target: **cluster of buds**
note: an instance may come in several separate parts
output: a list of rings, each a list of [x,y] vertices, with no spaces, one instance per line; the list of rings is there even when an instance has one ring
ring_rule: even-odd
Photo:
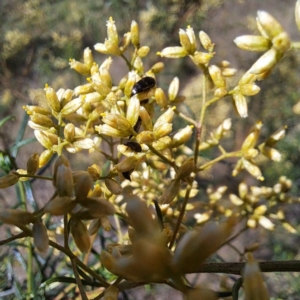
[[[249,51],[262,52],[266,51],[252,66],[242,77],[232,93],[234,104],[238,114],[242,117],[247,117],[248,114],[247,103],[245,96],[252,96],[257,94],[260,90],[260,89],[254,82],[258,80],[262,80],[266,78],[285,53],[289,50],[291,43],[288,35],[284,30],[280,23],[272,16],[268,13],[264,11],[258,11],[257,18],[257,27],[261,35],[246,35],[237,37],[234,41],[239,48]]]
[[[264,155],[270,159],[276,161],[280,161],[281,155],[279,151],[274,148],[277,142],[281,140],[285,135],[286,127],[277,131],[268,138],[267,137],[266,141],[258,145],[258,151],[255,147],[260,136],[261,130],[263,125],[261,121],[257,121],[251,129],[248,135],[245,139],[241,147],[241,158],[237,162],[233,171],[233,177],[240,173],[243,169],[247,170],[250,174],[260,180],[264,179],[262,175],[261,171],[254,161],[254,158],[260,153]]]
[[[255,228],[259,225],[269,230],[274,230],[275,225],[271,219],[280,221],[280,222],[289,232],[294,233],[297,231],[285,220],[285,215],[280,207],[282,203],[287,203],[295,201],[289,194],[292,184],[290,180],[283,176],[279,180],[273,187],[261,186],[262,187],[251,186],[249,189],[245,182],[240,182],[238,189],[238,195],[232,194],[229,195],[230,202],[238,208],[238,215],[247,215],[247,225],[251,228]],[[275,210],[276,207],[277,213]]]
[[[199,39],[202,46],[206,52],[201,51],[197,51],[196,37],[193,28],[189,27],[185,30],[179,28],[179,37],[181,46],[176,46],[164,48],[163,51],[156,53],[162,57],[175,58],[180,58],[184,57],[189,56],[196,66],[203,66],[207,65],[214,56],[215,53],[213,52],[214,46],[209,36],[203,31],[199,31]]]

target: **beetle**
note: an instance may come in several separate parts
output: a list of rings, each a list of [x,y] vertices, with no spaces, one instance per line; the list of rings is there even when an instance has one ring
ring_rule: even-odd
[[[135,83],[132,89],[131,97],[135,95],[139,94],[139,97],[137,97],[141,100],[143,100],[149,97],[149,95],[148,94],[151,89],[155,87],[156,83],[156,81],[153,77],[147,76],[143,78]]]

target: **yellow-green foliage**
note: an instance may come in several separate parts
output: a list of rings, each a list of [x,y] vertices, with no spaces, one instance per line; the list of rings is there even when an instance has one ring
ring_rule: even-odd
[[[18,227],[22,233],[1,242],[4,244],[15,239],[32,237],[37,250],[46,253],[49,246],[64,253],[70,259],[74,274],[74,281],[78,286],[82,299],[87,299],[85,285],[105,288],[104,299],[117,299],[118,290],[131,287],[130,280],[136,285],[151,283],[165,283],[182,292],[189,299],[216,299],[218,294],[204,287],[191,287],[185,278],[186,274],[201,272],[205,260],[246,230],[261,226],[268,230],[275,230],[280,223],[290,232],[297,232],[285,218],[283,205],[299,201],[289,194],[293,182],[282,175],[273,187],[261,185],[264,177],[259,165],[263,157],[276,162],[281,161],[281,154],[276,148],[276,144],[285,137],[286,127],[280,128],[261,143],[262,120],[255,122],[238,149],[228,143],[234,128],[233,121],[221,113],[216,120],[207,120],[207,113],[219,103],[226,103],[226,110],[233,109],[242,118],[249,116],[248,101],[261,90],[256,83],[267,78],[288,50],[299,47],[299,43],[291,41],[288,34],[277,20],[265,11],[258,11],[257,24],[260,35],[248,35],[237,37],[234,41],[239,48],[263,53],[247,71],[240,75],[226,60],[217,65],[210,62],[218,57],[213,40],[206,32],[190,27],[179,30],[179,44],[161,49],[157,56],[173,59],[191,59],[202,75],[200,83],[191,86],[199,96],[192,105],[197,107],[198,115],[194,119],[184,111],[185,95],[180,92],[180,74],[171,81],[167,90],[159,85],[159,75],[164,69],[164,63],[160,60],[148,69],[144,66],[151,51],[150,46],[140,44],[139,24],[133,20],[123,38],[119,35],[116,22],[111,17],[107,22],[107,38],[94,46],[95,50],[107,56],[100,61],[95,61],[92,50],[87,47],[83,52],[83,60],[69,59],[70,68],[82,76],[82,84],[70,89],[54,89],[46,83],[44,89],[30,91],[33,105],[23,106],[29,117],[28,125],[45,151],[32,154],[28,159],[27,168],[14,171],[0,178],[0,188],[5,188],[30,178],[52,181],[54,194],[43,203],[43,207],[34,211],[9,208],[0,212],[0,222]],[[228,191],[226,186],[199,188],[204,173],[219,162],[229,159],[235,163],[231,175],[247,174],[252,176],[253,186],[248,186],[243,179],[236,187],[236,191]],[[248,253],[248,262],[243,273],[246,299],[269,299],[257,261]],[[116,230],[113,242],[107,241],[99,257],[102,267],[89,265],[88,258],[95,254],[91,251],[99,228],[110,232],[113,226]],[[7,54],[12,48],[24,47],[29,41],[27,36],[13,30],[6,38]],[[115,56],[123,58],[128,68],[119,70],[123,77],[118,83],[110,72]],[[75,170],[69,156],[81,161],[83,154],[90,165],[84,170]],[[40,172],[56,154],[52,177],[42,176]],[[53,32],[53,41],[57,47],[63,47],[68,39]],[[202,153],[210,149],[216,150],[213,159],[204,159]],[[245,252],[253,252],[258,246],[245,245],[241,254],[243,261]],[[60,244],[60,236],[54,235],[51,226],[64,234],[64,244]],[[299,0],[296,6],[296,22],[300,27],[299,6]],[[77,256],[77,249],[86,255],[82,262]],[[126,232],[121,228],[120,219],[127,223]],[[74,32],[74,39],[81,40],[80,33]],[[57,216],[63,216],[63,223],[58,223]],[[231,272],[225,267],[217,272]],[[174,131],[175,118],[179,127]],[[114,276],[119,276],[112,287]],[[103,295],[98,291],[97,300]],[[75,243],[70,241],[69,233]],[[95,281],[89,282],[91,276]]]

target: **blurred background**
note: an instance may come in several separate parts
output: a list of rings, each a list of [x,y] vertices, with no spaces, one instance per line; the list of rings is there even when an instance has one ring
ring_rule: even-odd
[[[25,129],[26,116],[22,106],[30,103],[29,90],[37,88],[43,88],[46,82],[54,88],[72,88],[83,83],[83,78],[69,68],[69,58],[81,60],[83,49],[87,47],[92,48],[98,42],[103,42],[106,36],[106,21],[112,15],[121,36],[130,29],[131,20],[136,20],[140,26],[141,44],[150,46],[151,54],[147,57],[146,68],[159,61],[166,61],[166,68],[158,77],[158,84],[166,91],[174,75],[180,78],[180,94],[187,96],[186,105],[191,106],[190,116],[198,116],[199,110],[200,94],[190,94],[195,88],[201,91],[199,72],[188,58],[173,61],[162,59],[154,54],[165,47],[179,45],[178,28],[186,29],[189,24],[194,29],[197,36],[200,30],[206,31],[216,45],[215,49],[216,53],[213,63],[217,64],[224,60],[230,61],[232,67],[238,69],[237,80],[261,54],[243,51],[236,47],[232,40],[237,36],[247,34],[257,34],[255,17],[258,10],[265,10],[274,16],[283,26],[293,40],[299,40],[300,35],[294,20],[294,12],[295,0],[230,0],[164,0],[158,1],[136,0],[90,0],[86,1],[74,0],[0,0],[0,120],[10,115],[15,116],[0,129],[0,152],[3,153],[13,145],[21,129],[25,130],[24,138],[33,138],[32,130]],[[261,163],[265,178],[264,185],[273,185],[282,174],[294,181],[293,194],[298,197],[300,184],[300,163],[299,140],[300,128],[298,110],[295,106],[300,100],[300,57],[298,52],[289,51],[284,57],[268,79],[258,83],[262,91],[249,101],[249,116],[246,120],[237,117],[232,108],[230,100],[224,101],[211,109],[207,117],[207,132],[229,117],[233,119],[234,129],[230,141],[232,150],[240,146],[252,125],[258,120],[263,120],[262,140],[283,126],[288,126],[286,139],[278,144],[277,149],[281,151],[284,159],[279,163],[265,161]],[[286,239],[284,229],[278,229],[278,235],[265,234],[264,249],[261,253],[261,259],[289,259],[299,255],[297,244],[300,238]],[[296,295],[300,292],[300,284],[296,274],[284,274],[278,279],[275,274],[272,280],[275,299],[299,299]],[[240,177],[234,180],[230,177],[232,165],[222,163],[217,165],[203,182],[204,189],[211,183],[217,186],[225,184],[235,190]],[[0,171],[1,176],[11,168],[24,168],[29,153],[42,151],[38,144],[34,143],[21,148],[16,161],[6,164],[5,158],[1,160]],[[119,58],[113,56],[112,75],[116,84],[125,73],[124,62]],[[291,221],[299,231],[299,208],[293,206],[288,213]],[[0,201],[8,203],[8,197],[13,190],[0,191]],[[48,198],[47,186],[40,186],[37,195]],[[102,63],[104,56],[93,52],[96,61]],[[153,299],[151,288],[142,299]],[[276,279],[283,284],[279,287],[275,285]],[[214,152],[207,152],[207,157],[213,156]],[[282,298],[279,294],[284,290]],[[292,298],[285,298],[289,294]]]

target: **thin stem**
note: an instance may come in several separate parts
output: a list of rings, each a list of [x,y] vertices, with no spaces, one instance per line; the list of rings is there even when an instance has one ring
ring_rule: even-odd
[[[0,241],[0,246],[3,245],[4,245],[13,241],[19,239],[29,236],[30,235],[25,232],[22,232],[18,234],[4,240]]]
[[[39,175],[34,175],[24,174],[20,174],[16,172],[17,173],[19,177],[30,178],[40,179],[53,181],[53,178],[52,177],[48,177]]]
[[[233,152],[225,153],[218,157],[210,161],[205,164],[204,164],[198,168],[198,172],[206,169],[210,167],[216,163],[224,159],[231,157],[240,157],[241,155],[241,151],[237,151]]]
[[[175,109],[174,112],[180,117],[185,120],[189,123],[195,126],[196,127],[198,127],[199,126],[197,122],[194,120],[190,118],[181,112],[177,109]]]
[[[151,151],[152,152],[158,156],[165,162],[171,166],[175,169],[176,172],[178,169],[177,164],[176,166],[175,162],[172,161],[167,158],[154,148],[153,146],[149,145],[148,146]]]
[[[180,225],[184,216],[185,211],[186,207],[187,204],[189,199],[190,193],[192,189],[192,184],[189,184],[188,188],[187,188],[183,204],[182,205],[179,216],[178,217],[174,231],[172,237],[171,241],[169,245],[169,249],[171,249],[173,246],[175,242],[177,236],[178,230],[179,232]]]
[[[87,300],[88,300],[88,298],[85,291],[79,275],[78,273],[77,266],[75,258],[72,258],[71,261],[72,266],[74,275],[76,280],[77,285],[79,289],[81,297],[83,297],[80,299]]]

